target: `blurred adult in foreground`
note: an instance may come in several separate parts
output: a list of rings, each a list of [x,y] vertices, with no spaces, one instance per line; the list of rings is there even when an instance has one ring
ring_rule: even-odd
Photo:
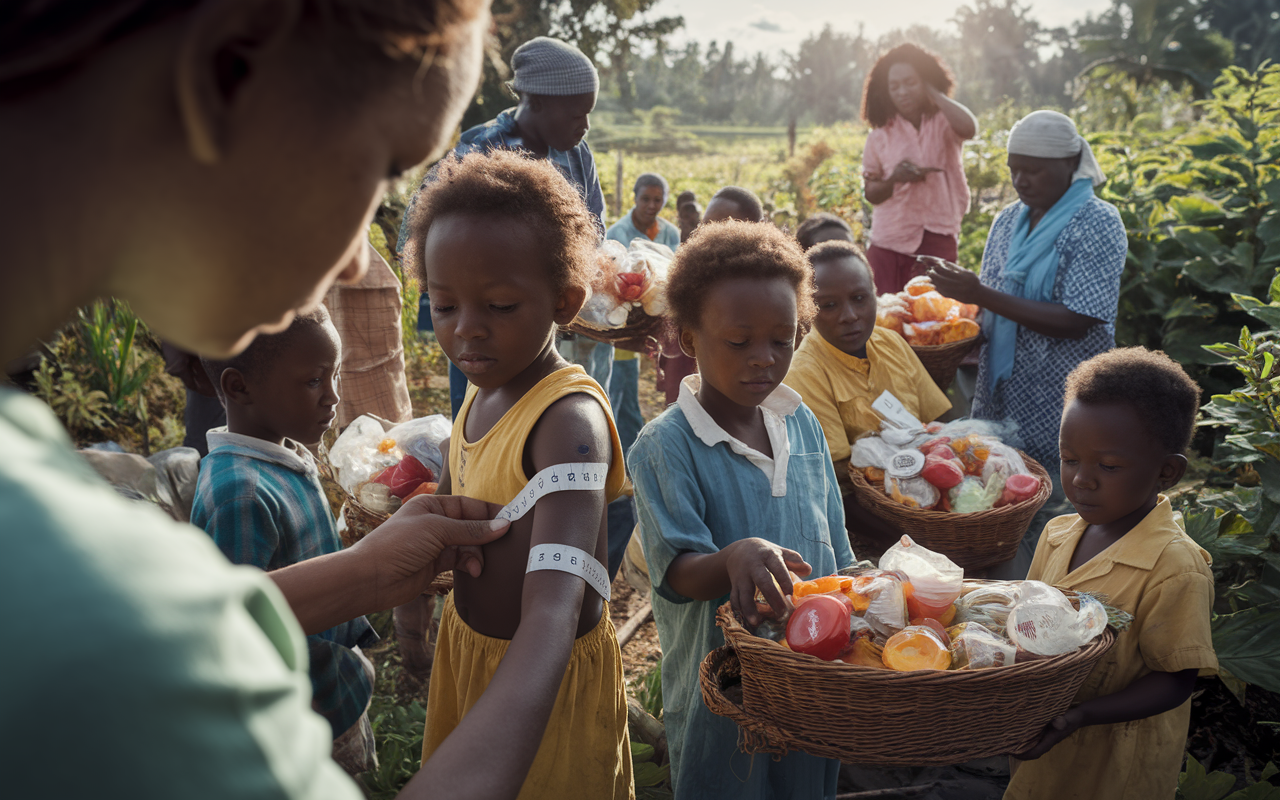
[[[1064,404],[1066,376],[1081,362],[1115,347],[1114,329],[1120,282],[1127,254],[1127,237],[1118,209],[1093,194],[1105,178],[1088,144],[1068,116],[1043,109],[1027,115],[1012,128],[1008,140],[1008,165],[1019,199],[1002,210],[993,222],[984,252],[981,276],[953,264],[937,261],[928,273],[941,294],[985,308],[982,324],[986,339],[981,351],[972,415],[977,418],[1014,422],[1021,447],[1048,470],[1055,483],[1054,495],[1031,527],[1018,560],[1024,574],[1046,516],[1063,502],[1059,473],[1059,430]]]
[[[901,44],[880,57],[867,77],[863,93],[862,117],[871,127],[863,153],[864,195],[874,207],[867,253],[879,294],[900,292],[907,281],[927,269],[916,257],[924,254],[956,261],[961,220],[968,207],[970,195],[962,164],[962,143],[977,134],[977,122],[970,110],[950,97],[955,81],[939,57],[912,43]]]
[[[313,308],[333,281],[356,282],[364,272],[363,239],[378,200],[395,174],[441,152],[476,86],[488,5],[484,0],[152,0],[102,0],[93,4],[48,0],[5,4],[0,19],[0,187],[7,268],[0,272],[0,364],[16,357],[95,297],[112,295],[128,302],[158,335],[189,351],[220,358],[242,350],[257,332],[282,330],[298,311]],[[331,733],[311,707],[303,634],[413,599],[443,569],[479,569],[476,551],[457,548],[492,540],[506,528],[488,521],[495,508],[457,498],[418,497],[355,547],[269,573],[230,565],[203,532],[116,496],[78,457],[50,409],[15,391],[0,391],[0,605],[24,612],[10,616],[9,634],[25,651],[0,667],[0,761],[6,796],[85,798],[361,798],[361,792],[328,757]],[[514,797],[540,742],[526,731],[544,725],[550,710],[497,694],[482,701],[404,790],[402,797]],[[61,747],[69,719],[83,742],[71,770]],[[486,752],[483,771],[475,769],[476,752]]]

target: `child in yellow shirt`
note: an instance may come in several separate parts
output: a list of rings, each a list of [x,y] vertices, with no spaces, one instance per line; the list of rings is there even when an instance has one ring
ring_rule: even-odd
[[[477,498],[499,506],[509,504],[544,469],[562,464],[602,474],[603,489],[546,494],[498,540],[483,547],[483,573],[478,577],[455,571],[455,588],[444,609],[429,692],[423,760],[441,747],[473,747],[480,764],[490,741],[444,742],[465,715],[478,714],[494,719],[485,729],[514,728],[527,739],[529,770],[519,798],[633,798],[624,686],[619,648],[607,606],[607,577],[599,594],[582,575],[528,568],[545,545],[567,545],[583,563],[607,561],[606,503],[620,494],[625,479],[620,445],[605,392],[578,366],[565,362],[554,345],[556,328],[573,320],[584,301],[595,257],[596,228],[580,196],[550,163],[498,151],[443,161],[436,181],[423,190],[410,221],[412,261],[426,277],[434,326],[441,348],[472,384],[456,418],[439,492]]]
[[[1017,757],[1005,800],[1070,798],[1143,800],[1174,797],[1190,720],[1190,697],[1197,674],[1212,674],[1217,668],[1210,629],[1213,583],[1208,554],[1183,532],[1182,520],[1162,493],[1177,484],[1186,470],[1185,449],[1190,440],[1199,404],[1200,388],[1167,355],[1137,347],[1110,351],[1083,362],[1067,378],[1065,407],[1060,430],[1062,485],[1077,513],[1050,520],[1042,535],[1028,577],[1073,590],[1104,593],[1112,605],[1134,614],[1134,621],[1096,666],[1076,696],[1077,705],[1051,722],[1037,745]]]
[[[876,555],[896,539],[898,534],[875,516],[860,508],[850,490],[847,473],[852,442],[865,432],[879,430],[881,418],[870,406],[884,391],[889,391],[921,422],[932,421],[952,407],[915,354],[899,333],[875,326],[877,308],[874,279],[860,247],[848,241],[830,240],[816,245],[805,253],[814,269],[817,311],[812,328],[797,350],[784,382],[799,393],[821,424],[844,494],[847,529],[856,537],[855,548],[865,555]]]

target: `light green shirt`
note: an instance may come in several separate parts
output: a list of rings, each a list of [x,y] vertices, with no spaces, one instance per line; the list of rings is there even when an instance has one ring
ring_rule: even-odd
[[[0,607],[5,613],[5,656],[0,661],[0,768],[7,796],[144,800],[282,798],[359,800],[360,791],[330,758],[331,736],[325,719],[311,711],[305,638],[283,597],[262,571],[231,565],[201,530],[174,522],[158,510],[118,497],[75,453],[61,425],[42,403],[13,391],[0,391]]]

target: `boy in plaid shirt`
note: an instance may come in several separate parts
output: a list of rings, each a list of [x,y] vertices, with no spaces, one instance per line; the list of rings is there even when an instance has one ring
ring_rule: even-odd
[[[341,540],[320,484],[315,461],[302,444],[315,444],[334,421],[338,399],[336,384],[341,355],[340,339],[323,305],[316,312],[298,317],[283,333],[257,337],[243,353],[226,361],[204,361],[226,411],[228,425],[208,432],[209,455],[202,460],[190,522],[206,530],[230,561],[270,571],[341,549]],[[372,767],[372,733],[365,713],[372,693],[373,667],[358,649],[378,640],[363,616],[307,638],[314,709],[329,721],[335,741],[334,758],[352,774]]]

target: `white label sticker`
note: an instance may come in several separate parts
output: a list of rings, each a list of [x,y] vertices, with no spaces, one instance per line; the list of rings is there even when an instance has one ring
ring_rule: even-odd
[[[579,548],[561,544],[541,544],[530,549],[526,572],[545,570],[558,570],[581,577],[608,602],[610,598],[610,585],[607,570],[597,559]]]
[[[566,463],[552,466],[542,470],[533,477],[513,500],[496,515],[496,519],[515,521],[524,516],[536,503],[541,497],[554,492],[574,490],[583,490],[592,491],[605,489],[609,469],[609,465],[604,463]]]
[[[899,400],[888,391],[884,391],[871,405],[872,409],[879,413],[885,420],[896,427],[914,430],[923,428],[923,424],[915,416],[908,412]]]
[[[904,449],[893,454],[886,468],[886,473],[895,478],[910,478],[920,474],[924,465],[924,456],[920,451],[912,449]]]

